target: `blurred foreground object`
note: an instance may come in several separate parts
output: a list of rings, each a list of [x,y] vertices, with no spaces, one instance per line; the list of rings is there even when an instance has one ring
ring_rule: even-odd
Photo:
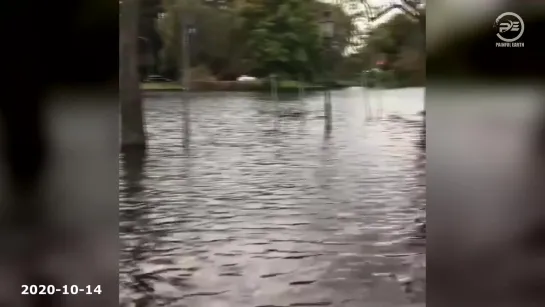
[[[117,2],[101,1],[35,2],[18,1],[4,7],[0,25],[1,36],[9,43],[5,56],[4,74],[10,77],[3,82],[0,115],[0,228],[0,306],[28,307],[41,306],[69,307],[113,306],[117,304],[117,198],[118,124],[117,84],[119,35]],[[22,295],[22,285],[53,285],[59,290],[64,285],[77,285],[81,288],[88,285],[101,286],[103,292],[99,295]],[[20,27],[23,19],[26,26]]]
[[[120,63],[119,84],[121,108],[121,120],[122,122],[121,135],[122,148],[133,147],[146,147],[146,142],[144,128],[144,123],[142,105],[142,99],[140,91],[140,79],[138,69],[138,24],[140,0],[125,0],[120,3],[120,37],[119,41],[120,57]]]
[[[532,5],[527,6],[508,3],[501,5],[504,1],[496,1],[487,6],[483,5],[478,7],[479,2],[473,2],[464,6],[456,6],[446,5],[447,1],[435,2],[428,9],[431,14],[428,23],[426,40],[428,56],[427,60],[428,72],[432,82],[436,82],[440,79],[459,81],[465,81],[474,80],[486,83],[499,81],[513,83],[535,82],[544,78],[545,64],[541,59],[541,50],[542,30],[545,25],[544,14],[538,6]],[[495,20],[502,14],[508,12],[517,13],[524,22],[524,33],[518,41],[524,43],[524,48],[503,48],[497,47],[497,43],[502,41],[498,38],[498,28]]]
[[[500,1],[461,3],[441,1],[428,6],[428,78],[426,102],[427,123],[428,185],[428,233],[428,294],[427,305],[432,306],[477,306],[482,307],[541,306],[545,305],[545,254],[545,171],[543,167],[545,119],[543,89],[539,82],[544,77],[539,45],[544,14],[538,10]],[[495,23],[497,17],[504,12],[515,12],[524,19],[525,29],[521,39],[526,45],[522,48],[498,48]]]

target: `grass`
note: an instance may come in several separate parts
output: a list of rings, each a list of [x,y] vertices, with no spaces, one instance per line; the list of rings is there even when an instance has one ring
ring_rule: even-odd
[[[225,81],[213,81],[209,82],[205,81],[197,81],[192,85],[193,91],[202,91],[206,92],[211,91],[245,91],[249,92],[262,91],[269,91],[270,87],[268,83],[263,81],[247,82]],[[183,87],[177,82],[161,82],[159,83],[142,83],[140,88],[144,91],[182,91]],[[278,92],[290,92],[299,90],[300,82],[291,80],[281,80],[278,84]],[[323,90],[325,86],[316,84],[304,83],[305,90],[309,91],[318,90]],[[345,84],[337,83],[334,87],[336,88],[341,87],[345,87]]]
[[[144,91],[179,91],[183,90],[183,88],[179,83],[173,82],[159,82],[157,83],[141,83],[141,89]]]

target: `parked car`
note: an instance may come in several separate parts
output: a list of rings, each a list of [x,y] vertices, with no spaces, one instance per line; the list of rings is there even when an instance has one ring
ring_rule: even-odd
[[[255,77],[243,75],[239,77],[238,76],[237,81],[257,81],[257,78]]]
[[[144,82],[173,82],[173,80],[167,78],[159,75],[149,75],[145,80]]]

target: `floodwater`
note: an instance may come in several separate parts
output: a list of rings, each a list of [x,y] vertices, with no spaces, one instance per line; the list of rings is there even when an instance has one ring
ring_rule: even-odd
[[[419,147],[422,119],[418,113],[424,109],[424,88],[390,90],[370,94],[372,114],[368,111],[360,87],[332,92],[334,120],[331,134],[326,136],[322,117],[323,97],[319,94],[309,94],[302,102],[296,97],[283,97],[277,105],[264,95],[251,93],[215,93],[195,94],[191,102],[192,122],[191,147],[187,152],[182,147],[181,103],[178,93],[151,94],[146,100],[146,116],[149,145],[147,156],[130,152],[122,157],[121,176],[120,232],[122,247],[120,266],[120,304],[124,306],[251,307],[319,306],[352,307],[425,306],[425,236],[418,222],[424,218],[425,156]],[[277,116],[302,112],[307,116]]]

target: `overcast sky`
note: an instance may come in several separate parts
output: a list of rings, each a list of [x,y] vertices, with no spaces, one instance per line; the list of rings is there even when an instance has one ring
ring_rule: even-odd
[[[365,9],[365,6],[362,4],[357,5],[355,9],[349,5],[353,3],[353,2],[349,0],[321,0],[319,1],[330,3],[334,3],[338,5],[342,5],[342,6],[347,12],[351,14]],[[398,3],[400,0],[366,0],[370,5],[378,7],[382,5],[386,5],[390,3]],[[389,19],[393,16],[401,12],[398,10],[393,10],[375,22],[375,24],[383,22]],[[362,19],[356,22],[356,26],[362,31],[366,30],[367,25],[366,21]],[[354,51],[352,50],[347,50],[348,54]]]

